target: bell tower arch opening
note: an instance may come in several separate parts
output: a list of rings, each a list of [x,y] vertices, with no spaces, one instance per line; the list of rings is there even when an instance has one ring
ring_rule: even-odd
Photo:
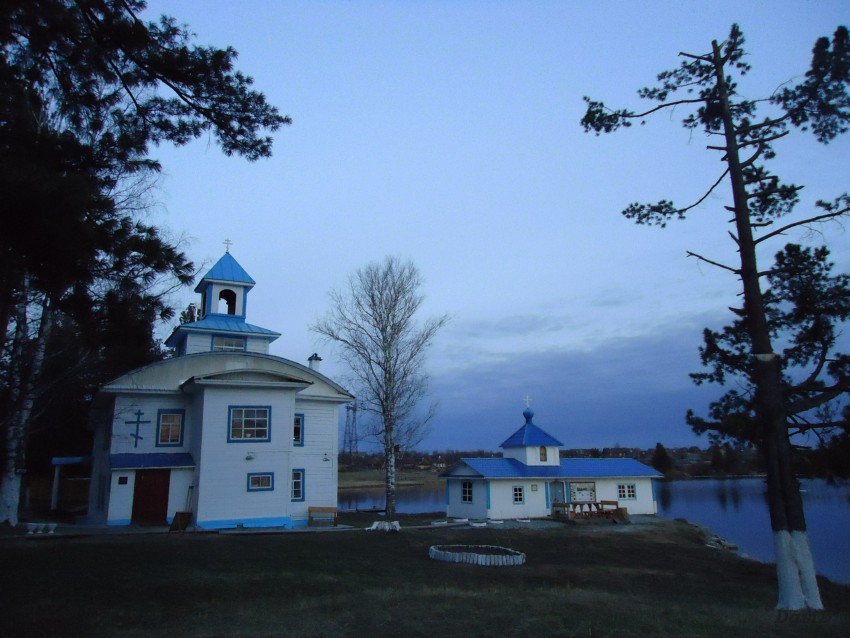
[[[218,312],[221,314],[236,315],[236,293],[230,289],[225,289],[220,292],[219,297]]]

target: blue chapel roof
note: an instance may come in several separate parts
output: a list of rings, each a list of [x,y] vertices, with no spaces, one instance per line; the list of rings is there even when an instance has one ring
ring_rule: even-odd
[[[527,422],[499,446],[502,448],[532,446],[562,446],[563,444],[534,424],[532,420],[534,413],[529,407],[522,413]]]
[[[247,273],[229,252],[226,252],[203,277],[195,288],[195,292],[201,292],[204,287],[204,282],[213,280],[245,284],[252,288],[256,282]]]
[[[466,465],[476,473],[485,478],[553,478],[573,479],[619,477],[651,477],[662,478],[661,474],[652,468],[634,459],[612,458],[573,458],[561,459],[559,466],[526,465],[516,459],[510,458],[464,458],[459,461]]]

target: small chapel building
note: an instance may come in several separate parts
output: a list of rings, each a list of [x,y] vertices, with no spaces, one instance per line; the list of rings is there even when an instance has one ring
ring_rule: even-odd
[[[92,420],[94,435],[89,510],[90,522],[114,525],[171,523],[177,512],[187,512],[198,529],[214,529],[244,527],[291,527],[307,525],[309,506],[336,507],[337,501],[338,407],[353,400],[353,395],[318,371],[320,358],[313,354],[307,366],[269,354],[269,345],[281,334],[246,322],[249,293],[256,283],[227,251],[200,281],[194,291],[201,294],[201,306],[167,338],[166,344],[174,349],[175,356],[132,371],[102,386],[93,401]]]
[[[560,449],[563,444],[533,423],[534,412],[527,407],[523,414],[526,423],[501,444],[504,456],[496,458],[464,458],[442,475],[446,481],[446,498],[447,516],[453,518],[490,519],[540,518],[562,514],[588,512],[607,503],[616,503],[618,508],[625,508],[629,514],[657,514],[657,509],[652,480],[663,478],[660,473],[634,459],[612,458],[560,458]]]

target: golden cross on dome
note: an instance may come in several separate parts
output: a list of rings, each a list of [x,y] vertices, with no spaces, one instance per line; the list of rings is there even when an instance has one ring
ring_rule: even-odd
[[[526,396],[524,400],[526,407],[529,408],[532,402],[532,400],[528,394],[526,394]]]

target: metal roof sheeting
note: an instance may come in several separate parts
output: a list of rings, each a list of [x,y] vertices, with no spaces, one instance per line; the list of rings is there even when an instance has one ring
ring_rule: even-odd
[[[460,461],[485,478],[558,478],[569,479],[628,477],[647,477],[662,478],[662,475],[652,468],[634,459],[576,458],[562,459],[559,466],[542,466],[526,465],[515,459],[507,458],[465,458]]]
[[[205,281],[210,280],[222,281],[246,284],[251,287],[256,283],[247,273],[229,252],[226,252],[204,276],[195,288],[195,292],[200,292],[203,290]]]
[[[534,424],[529,421],[499,446],[503,448],[514,447],[537,446],[562,446],[563,444]]]

